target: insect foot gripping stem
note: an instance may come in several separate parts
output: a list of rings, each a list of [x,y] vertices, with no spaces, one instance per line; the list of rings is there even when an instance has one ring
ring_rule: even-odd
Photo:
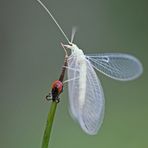
[[[56,102],[59,103],[60,101],[59,95],[63,92],[63,83],[61,81],[57,80],[53,82],[51,87],[52,89],[50,93],[46,96],[46,100],[49,100],[47,101],[51,100]]]
[[[52,100],[52,97],[50,92],[47,96],[46,94],[46,97],[45,97],[47,101]]]

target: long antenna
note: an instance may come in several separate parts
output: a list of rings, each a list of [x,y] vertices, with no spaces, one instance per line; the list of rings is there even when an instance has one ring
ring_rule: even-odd
[[[69,44],[70,42],[68,38],[58,23],[54,17],[44,4],[39,0],[36,1],[45,9],[45,10],[50,16],[53,20],[61,32],[64,36],[68,42]]]
[[[74,37],[77,30],[77,27],[73,27],[72,30],[71,39],[71,43],[73,43]]]

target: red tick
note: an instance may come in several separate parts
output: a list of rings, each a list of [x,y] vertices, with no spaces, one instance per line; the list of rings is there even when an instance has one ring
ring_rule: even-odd
[[[46,96],[46,99],[49,100],[56,101],[58,104],[60,97],[59,99],[59,95],[63,92],[63,82],[62,84],[64,77],[67,65],[67,61],[68,57],[67,53],[62,43],[61,44],[64,49],[66,54],[65,55],[64,66],[62,67],[62,71],[60,76],[59,79],[60,80],[56,80],[52,83],[51,88],[52,89],[50,93]]]

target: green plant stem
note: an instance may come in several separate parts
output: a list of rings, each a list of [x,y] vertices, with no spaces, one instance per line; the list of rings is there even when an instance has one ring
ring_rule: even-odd
[[[50,135],[52,127],[54,117],[57,105],[57,102],[56,101],[52,101],[51,106],[49,111],[46,125],[43,138],[42,143],[42,147],[40,148],[48,148],[48,144],[50,139]]]

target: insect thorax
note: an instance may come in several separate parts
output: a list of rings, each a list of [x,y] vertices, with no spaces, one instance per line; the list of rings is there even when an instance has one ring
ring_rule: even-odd
[[[71,48],[72,52],[72,54],[73,54],[78,57],[80,56],[83,57],[84,55],[83,51],[80,49],[79,49],[77,45],[73,44]]]

